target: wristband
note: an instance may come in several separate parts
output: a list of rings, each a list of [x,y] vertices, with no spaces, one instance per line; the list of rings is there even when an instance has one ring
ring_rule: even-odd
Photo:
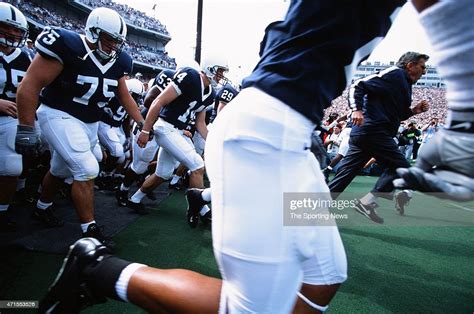
[[[142,133],[149,135],[151,133],[149,131],[141,130],[141,134]]]

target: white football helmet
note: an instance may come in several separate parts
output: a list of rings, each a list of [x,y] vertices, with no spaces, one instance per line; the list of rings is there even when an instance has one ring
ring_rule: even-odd
[[[28,36],[28,24],[26,19],[22,12],[13,6],[7,3],[1,2],[0,5],[0,45],[15,48],[24,46]],[[8,31],[9,28],[13,28],[16,30],[15,33]]]
[[[108,8],[100,7],[91,11],[86,22],[85,30],[85,34],[88,41],[97,45],[95,50],[102,59],[110,61],[118,57],[119,56],[125,42],[127,33],[127,27],[123,18],[115,11]],[[114,44],[110,43],[110,39],[117,42]]]
[[[144,87],[143,83],[139,80],[134,78],[135,79],[129,79],[125,81],[127,86],[127,88],[130,94],[135,101],[138,101],[140,98],[144,93]]]
[[[213,85],[217,85],[219,82],[223,85],[226,83],[227,79],[224,74],[229,71],[228,63],[226,59],[220,56],[208,56],[202,60],[201,65],[201,69],[210,80]],[[223,69],[220,71],[218,70]]]

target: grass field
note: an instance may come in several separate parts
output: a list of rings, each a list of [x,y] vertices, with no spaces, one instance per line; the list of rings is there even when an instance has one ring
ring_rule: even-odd
[[[474,218],[473,204],[461,204],[461,207],[432,198],[425,205],[416,203],[420,195],[416,195],[413,201],[413,210],[408,209],[406,216],[400,218],[389,201],[382,202],[379,212],[386,220],[386,225],[362,224],[366,219],[354,212],[349,217],[361,220],[361,225],[344,226],[340,228],[349,263],[349,278],[331,304],[328,313],[428,313],[474,313],[474,230],[473,226]],[[123,258],[162,268],[187,268],[218,277],[219,273],[211,250],[211,233],[209,228],[201,227],[191,230],[184,221],[185,204],[182,192],[173,193],[148,216],[142,217],[114,237],[118,245],[118,254]],[[2,252],[1,259],[0,300],[38,300],[53,280],[62,262],[62,256],[27,251],[19,249]],[[140,309],[132,305],[111,301],[86,310],[85,313],[142,313]],[[353,192],[370,190],[375,178],[359,177],[350,188]],[[424,224],[417,224],[412,221],[429,221]]]

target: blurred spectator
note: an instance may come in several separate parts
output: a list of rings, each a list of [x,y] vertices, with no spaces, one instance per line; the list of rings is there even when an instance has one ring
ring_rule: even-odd
[[[414,146],[418,139],[421,135],[421,131],[417,128],[416,123],[416,121],[411,121],[406,129],[402,131],[400,136],[399,139],[399,143],[400,150],[407,160],[410,161],[412,156]],[[400,145],[401,144],[405,143],[404,144],[406,145]]]
[[[36,52],[34,45],[34,43],[29,37],[26,42],[26,47],[24,48],[31,60],[32,59],[33,59]]]
[[[421,144],[420,149],[424,144],[428,143],[435,133],[439,130],[441,126],[439,123],[439,119],[437,118],[432,118],[430,122],[424,125],[421,129],[422,134],[421,139]]]

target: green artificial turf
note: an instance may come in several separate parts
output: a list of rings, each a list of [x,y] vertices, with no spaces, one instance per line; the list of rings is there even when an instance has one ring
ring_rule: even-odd
[[[331,304],[328,313],[411,313],[415,312],[470,313],[474,312],[474,231],[473,224],[474,218],[473,203],[454,206],[453,203],[416,194],[405,216],[399,216],[393,207],[392,202],[383,200],[378,211],[387,221],[383,226],[376,225],[353,211],[346,211],[354,223],[342,223],[340,230],[347,254],[349,278]],[[184,221],[186,206],[183,193],[175,192],[153,210],[151,214],[140,218],[113,238],[118,244],[118,255],[126,259],[161,268],[185,268],[218,277],[219,273],[212,252],[210,227],[201,226],[191,230]],[[62,262],[62,256],[11,249],[2,253],[0,273],[0,299],[38,300],[53,280]],[[140,309],[132,305],[111,301],[88,309],[84,313],[142,313]],[[369,191],[376,179],[371,177],[358,177],[349,188],[350,192],[359,193]]]

